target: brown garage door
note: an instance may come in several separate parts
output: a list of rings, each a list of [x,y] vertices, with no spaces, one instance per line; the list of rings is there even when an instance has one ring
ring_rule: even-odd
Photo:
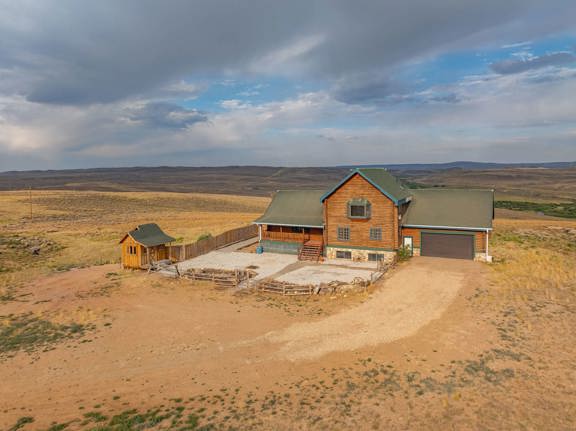
[[[474,258],[474,235],[458,234],[422,233],[421,235],[421,255],[426,256],[445,257],[449,258],[472,259]]]

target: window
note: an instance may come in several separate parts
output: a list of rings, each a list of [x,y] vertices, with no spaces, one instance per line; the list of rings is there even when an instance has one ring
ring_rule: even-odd
[[[365,217],[366,213],[366,207],[362,205],[351,205],[350,208],[350,216],[353,217]]]
[[[302,233],[302,228],[298,227],[291,227],[291,232],[294,233]]]
[[[337,237],[339,241],[346,241],[350,240],[350,228],[348,227],[338,227],[337,232]]]
[[[371,204],[365,199],[353,199],[348,202],[348,217],[355,219],[366,219],[370,218],[371,214]]]
[[[341,259],[351,259],[351,252],[349,251],[342,251],[338,250],[337,252],[336,250],[336,258]]]
[[[369,253],[368,256],[368,260],[371,261],[375,262],[376,261],[382,261],[384,257],[382,254],[374,253]]]
[[[376,227],[371,227],[370,230],[369,236],[370,240],[381,241],[382,239],[382,228]]]

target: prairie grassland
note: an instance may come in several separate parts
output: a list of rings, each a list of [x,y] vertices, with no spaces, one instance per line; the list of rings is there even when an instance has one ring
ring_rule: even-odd
[[[179,280],[162,281],[136,272],[122,272],[112,265],[65,271],[70,268],[118,261],[118,240],[126,230],[141,222],[156,221],[169,233],[187,242],[206,232],[215,233],[247,223],[261,213],[268,200],[264,198],[153,193],[42,192],[33,196],[33,215],[30,219],[26,193],[0,193],[1,238],[0,279],[5,290],[0,323],[0,345],[10,357],[1,364],[8,383],[25,396],[15,401],[5,389],[6,408],[0,411],[0,425],[24,430],[97,430],[101,431],[227,429],[528,429],[564,430],[576,428],[576,331],[576,220],[497,218],[491,248],[496,262],[492,265],[478,264],[465,287],[442,317],[422,328],[415,336],[377,347],[343,352],[305,363],[265,362],[267,344],[248,355],[237,343],[274,329],[323,318],[336,309],[337,298],[276,299],[216,292],[209,286],[192,286]],[[46,389],[22,377],[21,369],[51,385]],[[39,238],[45,241],[37,257],[27,250]],[[350,307],[354,302],[343,302],[338,307]],[[39,280],[22,289],[25,281]],[[368,294],[356,301],[371,300]]]
[[[153,192],[115,192],[33,191],[30,205],[29,192],[0,192],[0,296],[5,295],[11,286],[50,272],[101,264],[119,262],[119,251],[118,242],[127,231],[142,223],[156,222],[168,233],[179,241],[192,242],[205,233],[217,234],[229,229],[247,224],[262,213],[268,202],[268,198],[218,195]],[[39,254],[34,256],[30,250],[39,246]]]
[[[496,200],[518,200],[534,202],[574,202],[576,198],[576,168],[556,169],[524,168],[509,168],[507,169],[472,170],[464,170],[456,169],[415,173],[409,178],[415,182],[431,186],[460,187],[476,187],[496,189]]]

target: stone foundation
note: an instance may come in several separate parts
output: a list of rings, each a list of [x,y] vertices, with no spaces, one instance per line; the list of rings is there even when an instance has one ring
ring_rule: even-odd
[[[486,254],[484,253],[476,253],[475,256],[474,261],[483,262],[492,263],[492,256],[486,256]]]
[[[368,255],[373,253],[378,254],[383,256],[383,262],[388,263],[393,262],[396,257],[396,252],[394,251],[373,250],[359,249],[346,248],[338,247],[326,247],[326,257],[329,259],[337,259],[345,261],[347,259],[340,259],[336,257],[337,251],[346,251],[351,253],[351,261],[368,261]]]

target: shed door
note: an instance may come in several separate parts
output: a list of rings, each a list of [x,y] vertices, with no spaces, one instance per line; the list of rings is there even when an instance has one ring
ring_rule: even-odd
[[[464,234],[452,234],[426,233],[422,232],[421,237],[421,256],[428,256],[452,258],[469,259],[474,259],[474,235]]]

